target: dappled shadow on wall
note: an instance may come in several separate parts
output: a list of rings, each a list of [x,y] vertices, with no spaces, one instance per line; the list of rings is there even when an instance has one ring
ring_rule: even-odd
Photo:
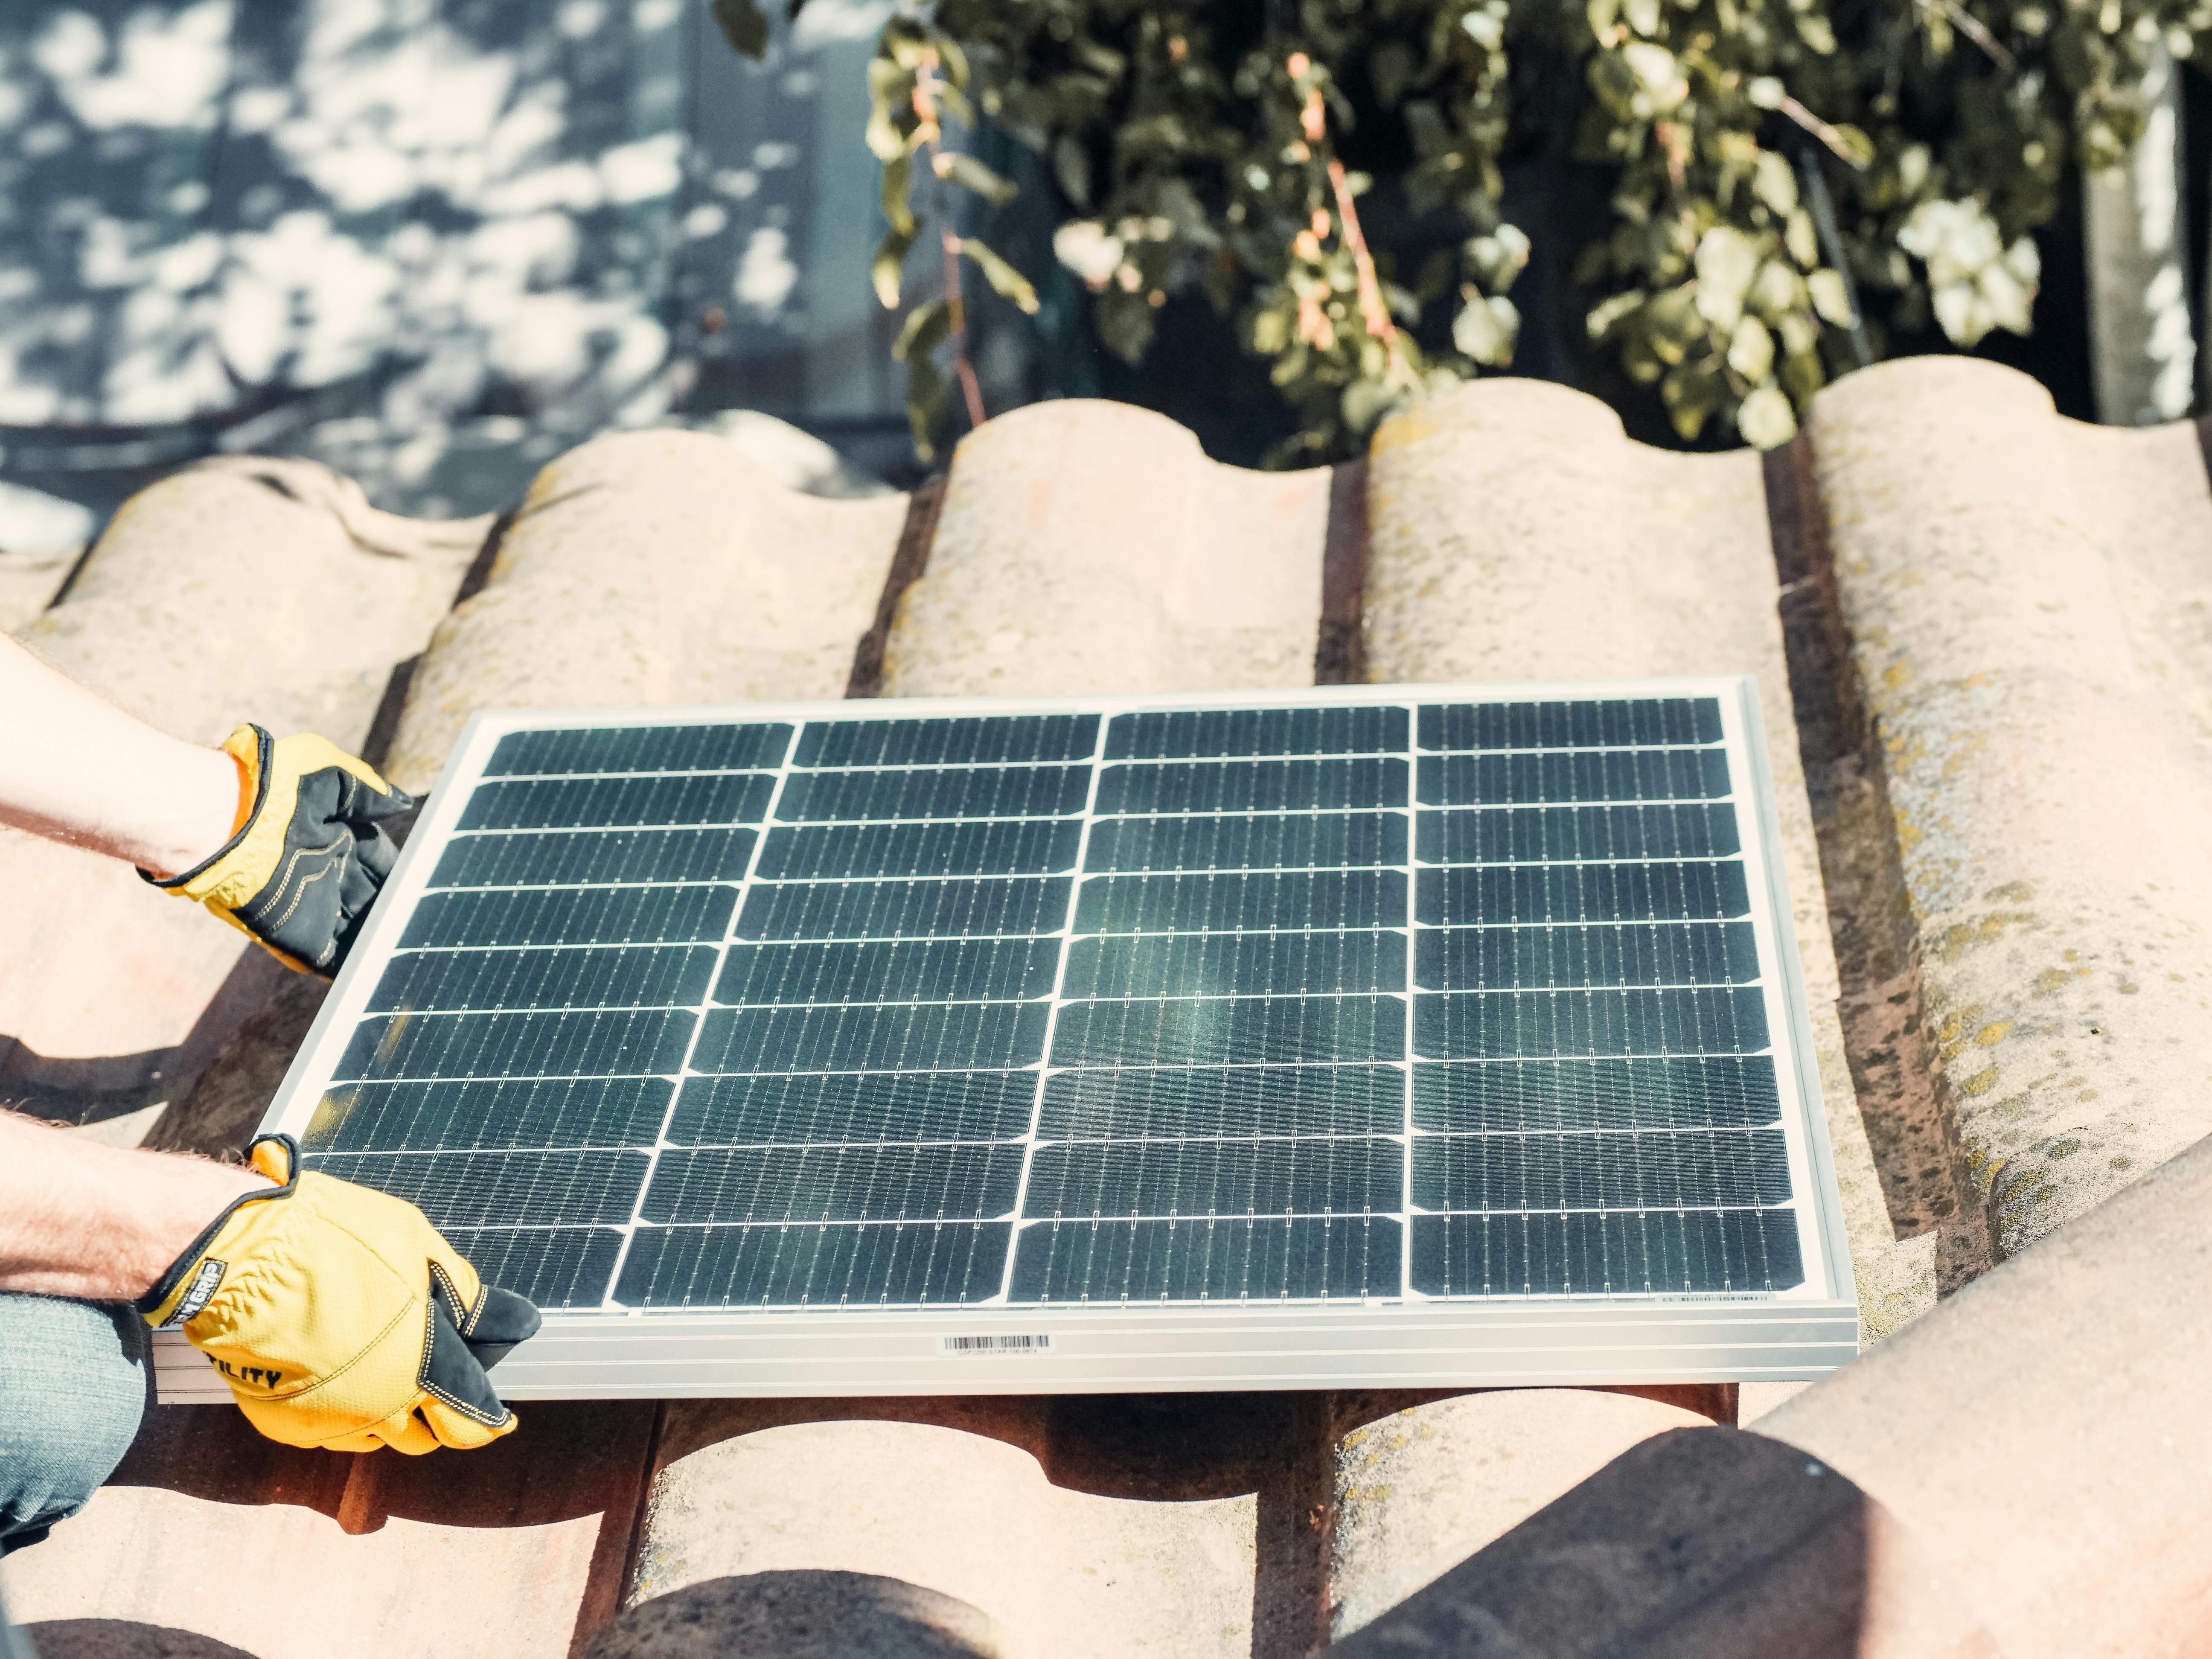
[[[819,0],[758,65],[735,58],[698,0],[88,0],[0,10],[0,462],[10,476],[105,507],[154,470],[219,448],[314,453],[354,473],[383,501],[432,514],[480,509],[584,433],[661,418],[713,361],[718,400],[845,426],[899,426],[899,390],[866,280],[874,164],[860,143],[866,58],[887,7],[878,0]],[[87,491],[55,482],[95,471],[118,475]]]

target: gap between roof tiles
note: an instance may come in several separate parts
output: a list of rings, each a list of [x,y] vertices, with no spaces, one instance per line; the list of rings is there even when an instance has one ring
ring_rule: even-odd
[[[1925,1019],[1917,931],[1912,923],[1885,775],[1861,695],[1838,597],[1826,512],[1814,471],[1813,437],[1802,429],[1792,442],[1762,457],[1769,526],[1778,580],[1784,650],[1840,984],[1838,1009],[1851,1075],[1892,1225],[1899,1240],[1935,1232],[1937,1294],[1946,1296],[1987,1270],[1996,1261],[1993,1230],[1969,1176],[1956,1125],[1937,1098]]]
[[[852,672],[845,694],[846,698],[873,698],[882,695],[886,647],[900,603],[908,589],[926,572],[949,483],[949,472],[940,471],[922,481],[911,493],[905,520],[886,576],[873,623],[856,645]]]

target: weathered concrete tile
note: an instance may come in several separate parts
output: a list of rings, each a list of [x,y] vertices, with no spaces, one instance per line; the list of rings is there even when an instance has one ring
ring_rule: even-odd
[[[1311,684],[1328,502],[1326,473],[1276,477],[1218,466],[1205,459],[1190,434],[1160,417],[1114,404],[1062,401],[1003,416],[964,441],[957,452],[926,573],[905,592],[887,643],[883,689],[899,696],[1042,695]],[[1151,1502],[1075,1490],[1068,1469],[1039,1464],[1048,1438],[1030,1418],[1042,1402],[978,1401],[980,1432],[924,1422],[840,1421],[725,1428],[733,1437],[672,1454],[659,1478],[641,1543],[635,1605],[709,1582],[772,1571],[851,1572],[903,1581],[980,1608],[1001,1631],[1010,1656],[1168,1655],[1243,1659],[1252,1652],[1259,1510],[1253,1486],[1187,1502]]]
[[[0,629],[13,631],[29,623],[48,605],[79,559],[82,548],[70,548],[55,551],[25,552],[0,546]]]
[[[1190,432],[1150,411],[1095,400],[1063,400],[1019,410],[983,426],[959,445],[927,573],[906,591],[887,646],[884,691],[895,696],[1108,693],[1312,684],[1329,483],[1326,471],[1264,475],[1210,462]]]
[[[1951,1297],[1932,1314],[1760,1419],[1759,1431],[1794,1445],[1848,1475],[1908,1529],[2010,1659],[2124,1659],[2201,1652],[2212,1626],[2212,1530],[2204,1521],[2212,1480],[2212,1416],[2203,1409],[2212,1346],[2212,1142],[2202,1142]]]
[[[1498,1538],[1638,1442],[1671,1429],[1702,1425],[1708,1420],[1687,1411],[1630,1396],[1582,1389],[1487,1391],[1413,1408],[1353,1430],[1339,1444],[1332,1590],[1332,1635],[1340,1638],[1367,1624]]]
[[[777,1570],[705,1581],[642,1604],[618,1620],[592,1644],[587,1659],[1010,1659],[1013,1650],[997,1623],[974,1607],[901,1580],[847,1571]]]
[[[904,516],[903,495],[829,501],[777,485],[727,441],[705,434],[661,430],[605,435],[549,464],[506,533],[486,586],[443,623],[415,674],[389,763],[394,780],[416,791],[428,788],[471,713],[483,708],[662,705],[838,697],[844,691],[856,641],[869,627]]]
[[[1921,359],[1886,365],[1824,392],[1810,429],[1835,552],[1839,596],[1881,749],[1920,951],[1929,1031],[1939,1051],[1938,1098],[1952,1114],[2003,1250],[2016,1252],[2212,1129],[2212,1047],[2205,1016],[2212,986],[2212,771],[2205,750],[2212,670],[2200,619],[2212,586],[2212,501],[2191,428],[2120,432],[2061,421],[2041,387],[2012,371],[1961,360]]]
[[[46,1542],[8,1557],[0,1572],[12,1615],[21,1623],[100,1619],[228,1643],[258,1659],[562,1659],[611,1614],[650,1450],[651,1405],[548,1402],[527,1407],[519,1432],[474,1453],[435,1452],[424,1458],[313,1452],[264,1442],[228,1407],[160,1407],[112,1484]]]
[[[1863,1330],[1872,1339],[1933,1304],[1933,1281],[1916,1281],[1910,1265],[1926,1252],[1893,1241],[1858,1114],[1836,1010],[1837,975],[1777,611],[1778,594],[1758,457],[1674,455],[1630,443],[1612,411],[1591,398],[1533,381],[1486,380],[1390,422],[1379,432],[1369,465],[1370,558],[1365,640],[1369,675],[1375,682],[1523,681],[1749,672],[1758,677],[1827,1115],[1860,1288]],[[1489,1393],[1418,1407],[1346,1437],[1337,1454],[1340,1500],[1331,1580],[1336,1634],[1352,1632],[1642,1439],[1699,1419],[1651,1401],[1570,1389]]]
[[[1665,1659],[1997,1659],[1996,1645],[1905,1528],[1845,1476],[1781,1441],[1711,1426],[1672,1432],[1645,1440],[1344,1644],[1346,1659],[1445,1654],[1589,1656],[1629,1654]]]
[[[655,1485],[632,1593],[635,1606],[712,1581],[769,1572],[854,1572],[899,1581],[978,1608],[1001,1632],[1006,1659],[1134,1659],[1135,1656],[1243,1659],[1250,1653],[1255,1501],[1250,1493],[1170,1504],[1097,1496],[1053,1484],[1033,1451],[986,1434],[921,1421],[850,1420],[793,1423],[753,1430],[687,1453],[664,1468]]]

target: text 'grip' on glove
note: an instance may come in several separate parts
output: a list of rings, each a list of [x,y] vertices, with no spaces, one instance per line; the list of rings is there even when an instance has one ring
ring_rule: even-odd
[[[277,741],[258,726],[239,726],[222,745],[242,769],[250,810],[228,842],[202,864],[166,880],[140,872],[154,886],[204,904],[295,969],[327,975],[336,970],[397,858],[398,847],[383,824],[416,804],[367,765],[317,735],[302,733]]]
[[[264,1136],[252,1144],[251,1164],[277,1186],[242,1197],[221,1214],[136,1305],[155,1328],[178,1328],[214,1363],[250,1421],[266,1437],[289,1444],[362,1452],[386,1444],[407,1454],[484,1445],[517,1425],[484,1371],[539,1328],[539,1314],[526,1298],[486,1285],[411,1203],[316,1172],[300,1173],[297,1144],[289,1136]]]

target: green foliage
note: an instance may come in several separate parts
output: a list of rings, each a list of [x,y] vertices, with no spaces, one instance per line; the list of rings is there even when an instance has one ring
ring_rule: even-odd
[[[925,192],[956,187],[1003,205],[1015,187],[972,157],[939,149],[939,121],[987,118],[1042,157],[1073,210],[1053,239],[1057,259],[1088,287],[1102,343],[1132,362],[1144,356],[1170,295],[1203,293],[1299,411],[1301,433],[1273,459],[1288,465],[1353,453],[1389,413],[1512,357],[1520,320],[1508,294],[1531,251],[1527,235],[1499,216],[1501,158],[1567,114],[1510,106],[1514,66],[1566,66],[1587,88],[1572,153],[1615,168],[1613,230],[1572,258],[1592,342],[1658,399],[1685,441],[1719,429],[1764,448],[1788,441],[1813,394],[1864,345],[1934,325],[1964,347],[1996,328],[2027,332],[2038,274],[2032,233],[2057,212],[2061,168],[2119,161],[2143,127],[2139,88],[2154,50],[2187,58],[2212,25],[2212,0],[1301,0],[1259,14],[1186,0],[938,0],[892,18],[870,67],[869,146],[883,164],[886,235],[872,274],[884,305],[897,304],[901,263],[921,232]],[[946,318],[921,307],[900,336],[924,451],[942,422],[946,383],[929,352],[960,332],[957,296]],[[947,237],[1000,293],[1033,310],[1029,282],[986,247]],[[715,13],[740,51],[753,39],[751,0],[716,0]],[[1360,198],[1389,201],[1389,236],[1367,249]],[[1365,157],[1389,158],[1383,191],[1360,166]]]

